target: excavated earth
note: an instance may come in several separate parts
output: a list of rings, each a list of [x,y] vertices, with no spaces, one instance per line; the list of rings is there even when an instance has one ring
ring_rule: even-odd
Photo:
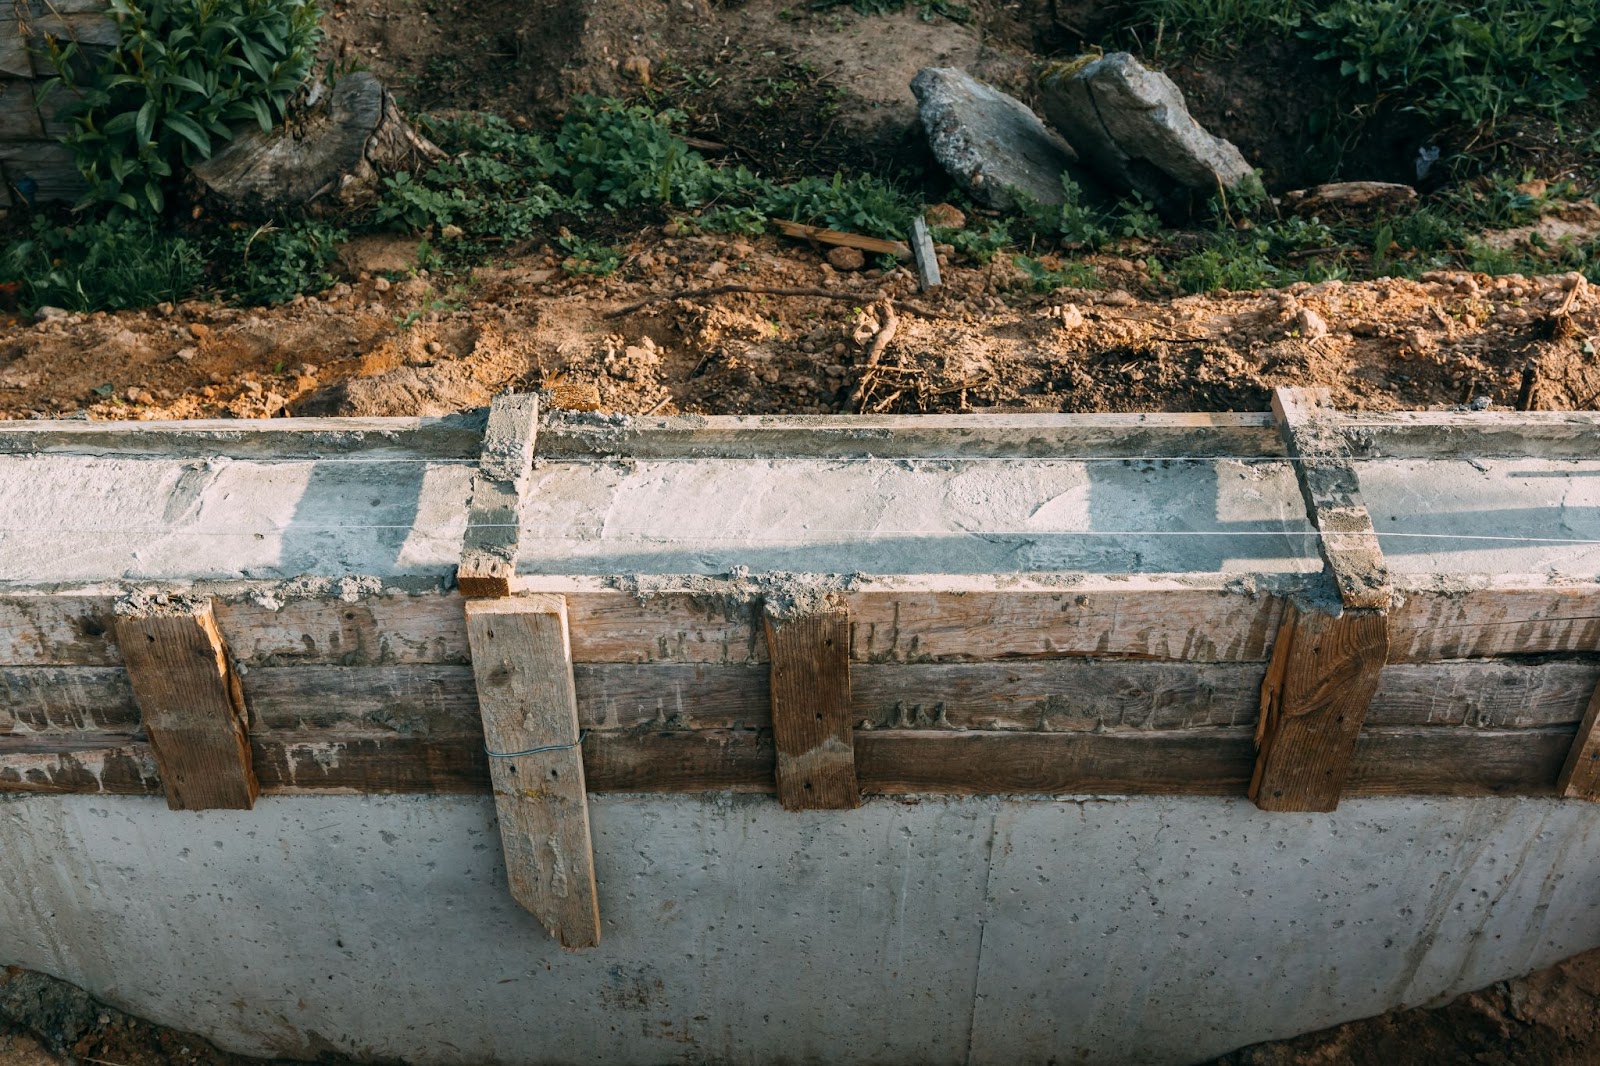
[[[1357,283],[1298,284],[1284,290],[1162,297],[1134,296],[1142,271],[1136,260],[1100,259],[1101,289],[1035,293],[1017,269],[999,258],[985,265],[946,260],[944,287],[921,295],[909,270],[835,272],[821,251],[775,237],[744,240],[653,231],[639,233],[620,272],[607,279],[566,275],[555,255],[537,252],[452,277],[400,269],[416,255],[414,238],[362,238],[345,251],[349,281],[276,308],[239,308],[200,301],[113,314],[69,315],[0,329],[0,416],[117,419],[439,414],[484,404],[501,388],[553,388],[571,404],[618,413],[945,413],[994,409],[1073,412],[1265,410],[1273,386],[1327,386],[1343,408],[1385,410],[1472,404],[1521,409],[1588,409],[1600,396],[1593,337],[1600,329],[1600,297],[1570,275],[1529,279],[1449,273]],[[882,324],[885,297],[896,307],[896,330],[878,366],[866,372],[864,355]],[[803,297],[740,292],[671,298],[675,292],[729,286],[817,290]],[[1327,325],[1307,331],[1305,309]]]

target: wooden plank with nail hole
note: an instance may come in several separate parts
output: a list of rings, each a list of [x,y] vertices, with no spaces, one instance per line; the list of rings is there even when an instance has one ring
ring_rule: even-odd
[[[846,607],[814,609],[791,617],[778,616],[770,607],[763,613],[771,667],[770,683],[772,728],[777,757],[775,775],[779,801],[790,811],[858,808],[860,791],[856,775],[851,701],[849,648],[850,618]]]
[[[251,809],[260,790],[253,768],[244,698],[209,600],[197,602],[180,602],[118,617],[114,626],[128,677],[157,766],[169,807],[174,810]]]
[[[490,772],[512,897],[539,919],[564,948],[577,949],[599,945],[600,929],[589,816],[565,600],[554,596],[534,596],[515,599],[469,600],[464,607],[486,748],[490,754]]]

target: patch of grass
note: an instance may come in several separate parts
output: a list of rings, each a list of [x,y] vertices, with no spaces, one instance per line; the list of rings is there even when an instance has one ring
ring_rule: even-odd
[[[1185,45],[1203,46],[1207,44],[1239,45],[1251,35],[1273,28],[1296,29],[1307,6],[1306,0],[1134,0],[1128,7],[1127,21],[1142,44],[1159,54],[1159,42],[1176,40]]]
[[[1238,290],[1253,290],[1267,287],[1279,281],[1282,272],[1267,259],[1270,241],[1245,234],[1227,232],[1215,236],[1207,247],[1178,260],[1165,270],[1166,278],[1184,292],[1193,293],[1207,292],[1219,289]]]
[[[1050,292],[1062,287],[1081,288],[1098,288],[1098,276],[1092,265],[1079,261],[1065,261],[1035,258],[1024,255],[1015,255],[1012,262],[1029,281],[1032,288],[1039,292]]]
[[[18,283],[20,304],[27,309],[51,305],[74,311],[119,310],[183,299],[200,284],[205,272],[205,248],[195,240],[162,232],[152,220],[140,218],[94,221],[63,225],[58,219],[43,215],[34,218],[29,233],[8,243],[0,253],[0,283]]]
[[[571,274],[605,277],[612,275],[621,265],[623,255],[620,251],[601,242],[569,235],[558,238],[558,243],[568,254],[562,265],[563,270]]]

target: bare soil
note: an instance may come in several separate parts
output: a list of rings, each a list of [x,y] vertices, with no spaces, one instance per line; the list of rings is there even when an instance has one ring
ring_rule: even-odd
[[[484,404],[498,389],[563,387],[608,412],[729,414],[1015,410],[1074,412],[1264,410],[1274,386],[1325,386],[1350,409],[1422,409],[1473,403],[1536,409],[1589,409],[1600,396],[1600,373],[1592,339],[1600,329],[1600,299],[1572,275],[1531,279],[1442,273],[1417,281],[1299,284],[1285,290],[1193,296],[1133,296],[1145,274],[1138,261],[1110,258],[1097,261],[1105,289],[1038,293],[1011,263],[946,261],[944,287],[921,295],[908,268],[835,271],[821,250],[776,237],[736,240],[654,230],[639,233],[620,272],[608,279],[568,275],[548,249],[455,276],[399,273],[416,251],[415,239],[365,238],[346,249],[348,279],[325,294],[269,309],[193,302],[135,312],[67,316],[0,329],[0,416],[115,419],[438,414]],[[877,368],[865,369],[864,355],[882,324],[884,299],[896,308],[897,329]],[[724,287],[816,290],[823,295],[781,296],[755,291],[669,298],[685,290]]]

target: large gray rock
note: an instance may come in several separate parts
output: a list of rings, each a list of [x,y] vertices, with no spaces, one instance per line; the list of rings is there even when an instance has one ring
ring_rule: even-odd
[[[910,84],[918,101],[920,118],[935,158],[954,179],[976,199],[998,210],[1014,209],[1023,198],[1046,204],[1059,204],[1066,200],[1060,177],[1071,169],[1077,157],[1069,143],[1053,132],[1023,103],[955,68],[923,68]]]
[[[1182,92],[1165,74],[1147,69],[1128,53],[1111,53],[1076,70],[1050,75],[1042,84],[1041,102],[1046,118],[1071,142],[1081,156],[1107,183],[1136,191],[1154,203],[1164,216],[1175,221],[1188,215],[1195,201],[1222,189],[1233,191],[1257,184],[1252,170],[1235,145],[1206,131],[1188,112]]]

